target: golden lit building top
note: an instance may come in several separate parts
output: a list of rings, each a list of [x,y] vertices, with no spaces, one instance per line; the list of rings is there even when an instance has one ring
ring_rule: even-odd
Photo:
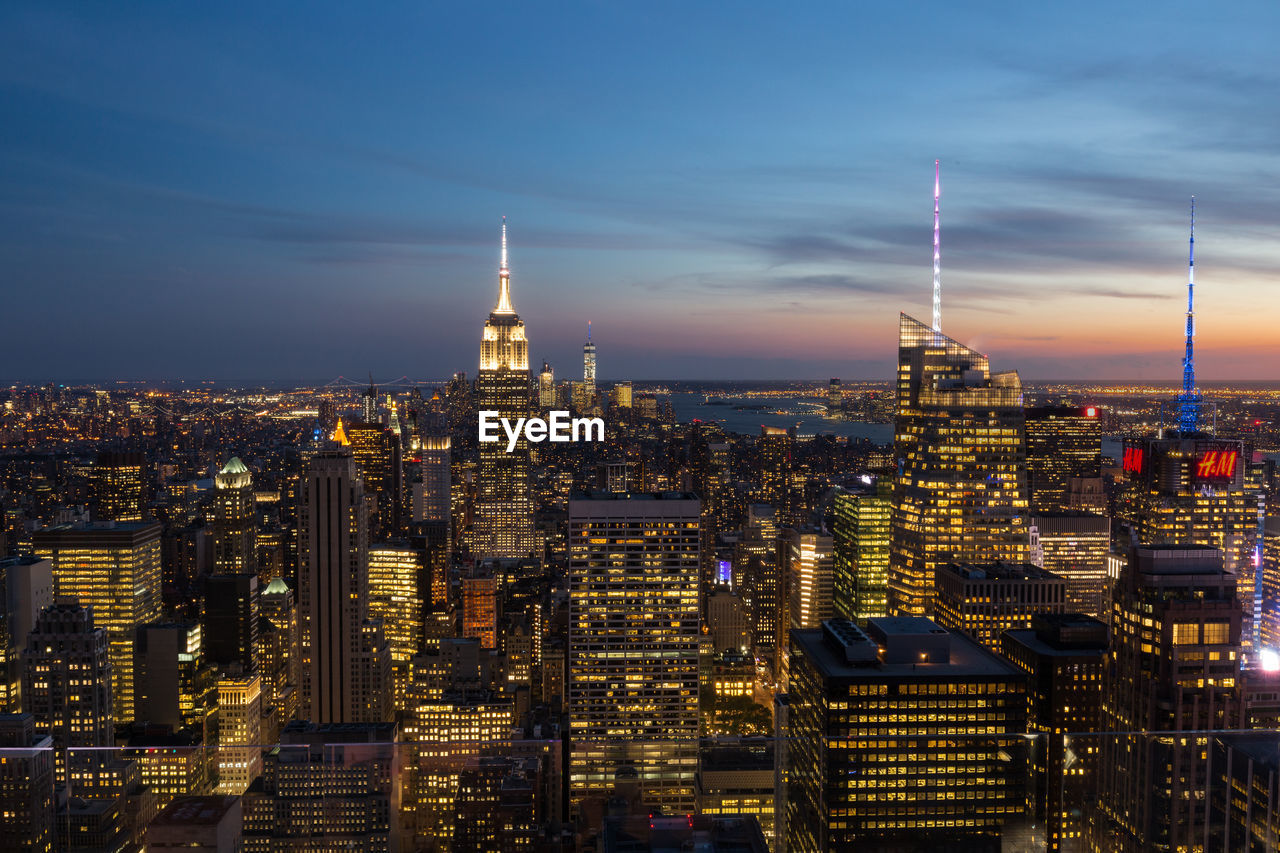
[[[507,258],[506,224],[504,216],[502,232],[502,257],[499,274],[499,291],[497,301],[484,328],[482,339],[480,363],[479,367],[481,371],[509,370],[514,371],[528,371],[528,345],[523,324],[512,305],[510,290],[510,273]]]

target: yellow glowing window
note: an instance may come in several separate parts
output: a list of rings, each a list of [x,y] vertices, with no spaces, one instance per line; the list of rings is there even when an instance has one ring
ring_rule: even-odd
[[[1207,622],[1204,626],[1204,643],[1207,645],[1218,645],[1229,643],[1230,627],[1229,622]]]

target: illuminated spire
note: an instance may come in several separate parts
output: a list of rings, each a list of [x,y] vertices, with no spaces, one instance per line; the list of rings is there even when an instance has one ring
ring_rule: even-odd
[[[587,343],[590,343],[591,339],[591,321],[588,321]]]
[[[1194,235],[1195,213],[1194,196],[1192,196],[1190,206],[1189,265],[1188,280],[1188,298],[1186,318],[1186,334],[1185,353],[1183,363],[1183,382],[1182,391],[1177,399],[1178,409],[1178,428],[1183,434],[1197,431],[1202,403],[1201,395],[1196,388],[1194,360]]]
[[[506,223],[506,217],[503,215],[502,222],[501,253],[499,291],[498,299],[493,314],[515,314],[510,298],[510,273],[508,263],[508,257]]]
[[[350,442],[345,433],[341,418],[339,418],[336,425],[332,440],[340,446],[349,446]]]
[[[933,258],[932,327],[934,332],[941,336],[941,295],[940,262],[940,170],[939,161],[935,160],[934,216],[933,237]]]

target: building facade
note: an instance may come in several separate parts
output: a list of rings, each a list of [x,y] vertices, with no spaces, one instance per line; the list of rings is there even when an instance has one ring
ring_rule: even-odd
[[[888,579],[892,506],[892,479],[886,477],[864,490],[838,492],[834,501],[833,544],[834,558],[833,613],[861,624],[868,619],[888,615]]]
[[[34,532],[33,541],[37,554],[50,560],[53,568],[56,595],[60,599],[71,598],[91,609],[94,624],[106,630],[110,645],[113,712],[114,719],[122,723],[134,720],[133,645],[137,626],[158,620],[161,614],[161,525],[157,523],[129,522],[103,522],[99,523],[59,525]]]
[[[368,617],[368,513],[363,486],[351,455],[341,450],[322,451],[313,459],[303,481],[299,525],[299,582],[303,669],[303,706],[313,723],[381,722],[390,712],[390,655],[379,629],[370,625]]]
[[[928,616],[933,612],[934,571],[945,562],[1024,561],[1028,552],[1023,386],[1017,372],[991,373],[987,356],[977,353],[903,313],[900,322],[895,449],[899,472],[895,481],[889,577],[889,610],[896,615]]]
[[[1014,839],[1026,817],[1026,687],[1024,675],[1000,656],[919,616],[871,619],[865,632],[846,619],[831,620],[816,629],[793,632],[789,701],[785,809],[786,849],[798,853],[870,850],[998,850],[1002,841]]]
[[[476,506],[472,535],[472,551],[481,558],[526,558],[537,551],[533,517],[534,510],[530,481],[530,451],[522,430],[510,454],[504,442],[481,442],[479,448]],[[514,422],[530,414],[530,381],[527,340],[524,325],[512,306],[504,220],[502,258],[499,274],[499,296],[483,330],[476,388],[478,411],[491,411]]]
[[[576,809],[588,798],[608,797],[623,773],[635,776],[643,802],[689,812],[694,806],[694,776],[697,764],[698,707],[699,597],[698,590],[700,501],[690,493],[619,494],[596,492],[575,494],[569,508],[569,583],[568,711],[572,749],[570,764],[570,796]]]

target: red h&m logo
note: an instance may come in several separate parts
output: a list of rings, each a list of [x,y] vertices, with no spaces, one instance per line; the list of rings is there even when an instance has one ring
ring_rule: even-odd
[[[1234,477],[1238,451],[1212,450],[1204,453],[1199,459],[1196,469],[1196,478],[1201,479],[1222,479]]]
[[[1128,473],[1139,473],[1142,471],[1144,450],[1140,447],[1125,447],[1123,454],[1122,470]]]

